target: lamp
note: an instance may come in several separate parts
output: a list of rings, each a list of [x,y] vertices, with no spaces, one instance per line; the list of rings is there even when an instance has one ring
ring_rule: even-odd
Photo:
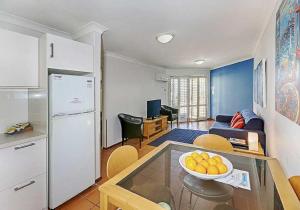
[[[248,142],[249,150],[256,151],[258,151],[258,134],[254,132],[248,132]]]

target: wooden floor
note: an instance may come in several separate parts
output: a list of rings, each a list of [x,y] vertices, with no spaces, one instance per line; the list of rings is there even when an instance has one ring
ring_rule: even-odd
[[[57,208],[57,210],[93,210],[100,209],[99,193],[97,189],[101,184],[107,181],[106,170],[106,163],[110,154],[118,147],[122,144],[118,144],[108,149],[103,149],[101,155],[101,179],[91,187]],[[169,125],[169,130],[159,135],[153,136],[149,139],[144,140],[142,144],[142,148],[139,148],[139,139],[130,139],[125,143],[136,147],[139,154],[139,158],[143,156],[155,148],[155,147],[147,145],[152,141],[171,130]],[[181,123],[179,124],[178,128],[187,129],[207,130],[212,126],[213,121],[199,121],[201,122]],[[173,129],[177,127],[176,123],[173,124]]]

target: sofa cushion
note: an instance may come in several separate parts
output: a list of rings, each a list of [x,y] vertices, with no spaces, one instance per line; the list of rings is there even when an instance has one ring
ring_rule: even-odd
[[[220,122],[216,121],[211,128],[221,129],[226,128],[230,128],[230,124],[225,122]]]
[[[240,112],[243,117],[245,122],[245,126],[244,129],[251,130],[258,130],[263,131],[264,129],[264,123],[262,119],[256,115],[253,111],[246,109]]]

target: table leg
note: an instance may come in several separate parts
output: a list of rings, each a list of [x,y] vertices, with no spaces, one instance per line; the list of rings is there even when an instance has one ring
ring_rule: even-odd
[[[171,150],[169,150],[165,152],[165,158],[164,156],[165,160],[165,185],[169,187],[170,187],[171,177],[170,178],[171,166]]]
[[[108,196],[106,194],[102,193],[100,193],[100,210],[116,210],[117,208],[110,204],[108,200]]]

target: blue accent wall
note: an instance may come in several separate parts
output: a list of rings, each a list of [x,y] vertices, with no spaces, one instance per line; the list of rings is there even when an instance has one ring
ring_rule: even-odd
[[[253,109],[253,68],[254,62],[253,58],[248,60],[244,61],[212,70],[210,73],[211,90],[210,93],[211,99],[210,107],[211,113],[211,117],[214,118],[219,114],[231,115],[238,111],[242,109]]]

